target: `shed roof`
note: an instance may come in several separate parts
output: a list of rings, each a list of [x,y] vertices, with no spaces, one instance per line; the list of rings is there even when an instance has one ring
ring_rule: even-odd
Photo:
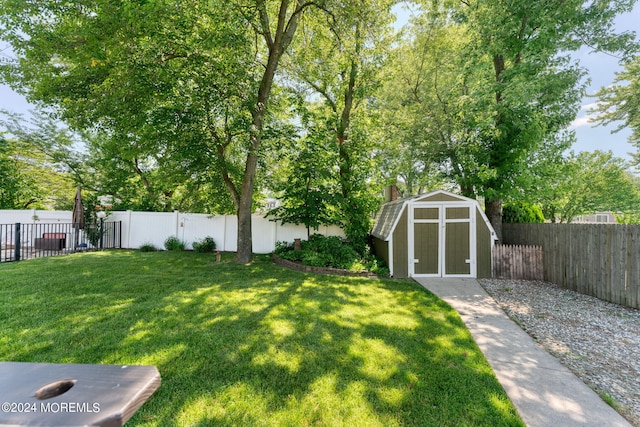
[[[438,190],[418,195],[389,202],[382,205],[376,216],[374,226],[371,233],[374,237],[378,238],[384,241],[388,241],[406,205],[412,202],[425,201],[442,202],[446,200],[438,200],[438,196],[444,196],[448,199],[456,199],[462,201],[468,201],[475,204],[493,235],[495,236],[493,229],[482,209],[480,209],[477,201],[473,199],[443,190]]]
[[[387,241],[393,230],[397,221],[401,214],[407,202],[420,196],[414,196],[412,197],[400,199],[383,204],[377,214],[375,219],[375,223],[371,234],[376,237],[382,240]]]

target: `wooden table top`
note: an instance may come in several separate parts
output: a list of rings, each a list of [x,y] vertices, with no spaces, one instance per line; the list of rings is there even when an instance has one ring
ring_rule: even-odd
[[[0,426],[64,426],[68,427],[83,426],[122,426],[155,391],[160,386],[161,378],[156,366],[27,363],[21,362],[0,362]]]

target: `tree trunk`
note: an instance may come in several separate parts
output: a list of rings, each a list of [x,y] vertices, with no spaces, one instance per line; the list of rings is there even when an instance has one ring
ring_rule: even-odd
[[[237,246],[237,255],[236,260],[240,263],[247,263],[251,261],[253,252],[252,243],[252,207],[254,187],[254,180],[257,167],[257,155],[250,153],[247,157],[245,175],[243,180],[239,206],[237,211],[238,223]]]
[[[492,200],[485,200],[485,212],[488,218],[496,233],[499,243],[503,242],[502,241],[502,199],[496,199]]]
[[[263,122],[275,74],[281,57],[293,38],[301,13],[308,4],[300,5],[297,0],[295,9],[288,19],[287,12],[290,4],[290,0],[281,0],[275,34],[271,33],[267,8],[264,0],[256,1],[259,13],[262,31],[260,33],[264,38],[269,51],[267,62],[258,91],[258,96],[252,110],[252,125],[249,152],[247,157],[237,213],[238,221],[237,253],[236,261],[240,263],[249,263],[252,258],[252,226],[251,222],[255,175],[257,169],[258,153],[261,143],[261,136],[263,128]]]

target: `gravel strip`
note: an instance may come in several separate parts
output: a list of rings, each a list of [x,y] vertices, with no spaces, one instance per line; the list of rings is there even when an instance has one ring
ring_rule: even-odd
[[[640,310],[628,308],[574,292],[546,282],[511,280],[484,279],[478,281],[496,301],[510,318],[517,323],[545,349],[598,393],[610,397],[619,413],[635,426],[640,427]]]

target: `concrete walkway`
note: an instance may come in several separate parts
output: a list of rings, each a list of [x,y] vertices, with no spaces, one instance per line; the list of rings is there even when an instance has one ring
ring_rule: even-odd
[[[626,420],[607,404],[592,390],[540,346],[505,314],[475,279],[435,278],[421,278],[416,280],[424,287],[444,300],[458,312],[494,371],[497,377],[527,426],[532,427],[567,426],[631,426]]]

